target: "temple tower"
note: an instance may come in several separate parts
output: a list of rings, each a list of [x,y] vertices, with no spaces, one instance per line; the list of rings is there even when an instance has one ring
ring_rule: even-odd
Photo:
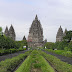
[[[8,28],[7,25],[4,33],[6,37],[7,36],[8,38],[9,34]]]
[[[28,40],[28,46],[31,47],[42,47],[43,43],[43,29],[39,20],[38,19],[37,14],[35,18],[33,21],[29,31]]]
[[[58,30],[56,37],[56,42],[58,42],[59,40],[59,42],[63,40],[63,35],[64,37],[63,33],[63,29],[62,31],[61,25],[60,28]]]
[[[64,34],[65,37],[66,35],[67,29],[65,29]]]
[[[14,29],[12,25],[11,26],[9,30],[9,37],[13,39],[14,41],[16,37]]]
[[[24,35],[23,40],[26,40],[26,37]]]

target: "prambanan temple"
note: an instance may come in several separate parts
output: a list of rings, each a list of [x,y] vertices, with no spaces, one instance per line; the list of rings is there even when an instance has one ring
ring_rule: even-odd
[[[58,30],[56,37],[56,42],[60,41],[58,42],[63,41],[63,37],[66,35],[67,29],[65,29],[64,33],[63,30],[61,26],[60,27]]]
[[[29,30],[28,41],[28,46],[31,47],[42,47],[43,46],[45,41],[43,41],[43,30],[42,26],[40,22],[40,20],[38,20],[37,14],[35,18],[33,21]]]
[[[16,36],[15,31],[12,25],[11,25],[8,31],[8,27],[6,27],[4,34],[8,37],[9,37],[14,40],[16,39]]]
[[[39,21],[37,14],[35,18],[33,21],[29,30],[29,33],[27,41],[28,41],[28,47],[35,47],[33,48],[37,47],[41,47],[48,41],[46,40],[43,41],[43,30],[40,20]],[[9,37],[13,39],[14,40],[16,40],[16,36],[15,31],[12,25],[11,26],[8,31],[8,27],[6,27],[4,34]],[[58,30],[56,37],[56,42],[61,41],[62,41],[64,36],[66,35],[67,30],[66,28],[64,33],[63,30],[61,26],[60,27]],[[23,40],[26,40],[25,36],[24,35]]]

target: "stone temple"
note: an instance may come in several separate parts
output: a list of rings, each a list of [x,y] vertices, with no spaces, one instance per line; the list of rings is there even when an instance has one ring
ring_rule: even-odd
[[[5,36],[9,37],[14,40],[16,39],[16,36],[15,31],[12,25],[11,25],[8,31],[8,27],[6,27],[5,32],[4,31]]]
[[[29,30],[28,41],[28,46],[31,47],[42,47],[44,43],[43,38],[43,29],[39,20],[38,19],[37,14],[35,18],[33,21],[31,26]]]
[[[24,35],[23,40],[26,40],[26,37]]]
[[[63,37],[66,35],[67,29],[65,29],[64,33],[63,30],[61,26],[60,27],[58,30],[56,37],[56,42],[60,42],[63,41]]]

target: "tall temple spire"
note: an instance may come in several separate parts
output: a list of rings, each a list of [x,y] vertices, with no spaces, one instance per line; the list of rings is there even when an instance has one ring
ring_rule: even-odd
[[[60,27],[61,29],[61,24]]]
[[[6,35],[4,36],[9,36],[9,33],[7,25],[4,33]]]
[[[24,35],[23,40],[26,40],[26,37]]]
[[[60,29],[59,27],[56,37],[56,41],[62,41],[63,39],[63,30],[60,25]]]
[[[38,17],[36,13],[35,21],[36,20],[38,20]]]
[[[66,36],[67,29],[65,27],[64,36]]]
[[[33,19],[33,21],[29,31],[28,40],[28,46],[31,47],[42,47],[43,43],[43,29],[39,20],[38,19],[37,14],[34,21]]]
[[[16,36],[15,33],[14,29],[12,25],[12,23],[9,30],[9,37],[13,39],[14,41]]]
[[[9,37],[14,40],[15,40],[16,37],[14,27],[13,29],[12,23],[9,29],[9,31],[7,25],[5,31],[5,33],[4,31],[5,36]]]
[[[59,29],[63,30],[62,29],[61,24]]]
[[[65,32],[67,32],[67,28],[65,28]]]
[[[14,27],[13,29],[12,23],[9,29],[9,31],[15,32],[14,31]]]

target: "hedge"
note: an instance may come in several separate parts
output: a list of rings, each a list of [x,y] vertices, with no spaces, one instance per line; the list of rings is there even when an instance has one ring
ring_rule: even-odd
[[[25,54],[21,54],[17,56],[10,59],[6,59],[5,61],[1,61],[0,64],[0,72],[13,72],[14,69],[27,57],[31,52],[32,51],[28,51],[28,52],[23,53]]]

